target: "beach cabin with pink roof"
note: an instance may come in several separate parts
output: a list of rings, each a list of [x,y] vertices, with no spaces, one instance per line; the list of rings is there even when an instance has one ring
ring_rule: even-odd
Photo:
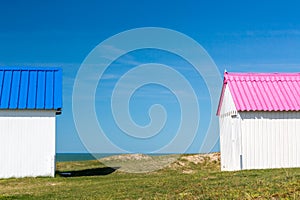
[[[221,170],[228,171],[247,169],[282,168],[300,167],[300,73],[230,73],[224,72],[224,80],[217,113],[219,117],[220,135]]]

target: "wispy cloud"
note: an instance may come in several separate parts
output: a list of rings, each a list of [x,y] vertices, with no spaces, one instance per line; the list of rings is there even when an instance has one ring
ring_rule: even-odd
[[[120,78],[120,75],[116,74],[104,74],[101,78],[101,80],[115,80]]]
[[[249,37],[271,37],[290,36],[300,36],[300,30],[292,29],[281,29],[283,30],[277,29],[279,30],[251,30],[232,32],[226,32],[218,33],[215,35],[223,37],[225,36],[242,37],[244,36]]]
[[[109,45],[104,45],[101,47],[105,50],[102,52],[101,53],[101,57],[109,60],[112,62],[116,60],[116,56],[118,58],[117,61],[119,63],[129,65],[133,65],[137,66],[138,65],[143,64],[143,63],[135,59],[135,57],[128,54],[127,54],[128,52],[115,46]]]
[[[240,71],[250,72],[248,71],[256,72],[277,72],[275,71],[282,72],[299,72],[300,70],[300,63],[296,64],[298,63],[239,63],[241,64],[237,64],[234,66],[225,68],[229,71],[236,71],[238,65],[239,72]]]
[[[252,31],[246,31],[246,35],[251,36],[270,36],[274,37],[279,36],[288,36],[286,35],[293,36],[300,36],[300,31],[298,30],[293,30],[289,29],[291,30],[269,30],[263,31],[259,30],[261,31],[256,30]]]

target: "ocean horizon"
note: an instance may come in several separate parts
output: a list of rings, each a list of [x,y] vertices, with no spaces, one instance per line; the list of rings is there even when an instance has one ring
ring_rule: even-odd
[[[95,154],[85,153],[56,153],[56,161],[59,162],[77,161],[81,161],[94,160],[98,159],[115,155],[119,155],[118,154],[108,153],[99,153]]]

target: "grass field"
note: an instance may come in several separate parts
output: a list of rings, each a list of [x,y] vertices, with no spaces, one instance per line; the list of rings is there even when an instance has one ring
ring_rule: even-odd
[[[57,163],[57,174],[55,178],[37,178],[7,179],[0,179],[0,199],[300,199],[300,169],[287,169],[253,170],[234,172],[220,172],[219,167],[219,161],[213,160],[204,156],[202,162],[196,164],[188,159],[189,156],[185,155],[174,163],[167,167],[158,171],[146,173],[127,173],[105,166],[97,161],[65,162]]]

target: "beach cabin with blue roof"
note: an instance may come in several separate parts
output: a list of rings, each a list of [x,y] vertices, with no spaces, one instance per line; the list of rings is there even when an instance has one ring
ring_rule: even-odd
[[[62,70],[59,68],[54,68],[10,67],[0,67],[0,178],[18,177],[55,176],[55,155],[56,115],[61,114],[62,104]]]

